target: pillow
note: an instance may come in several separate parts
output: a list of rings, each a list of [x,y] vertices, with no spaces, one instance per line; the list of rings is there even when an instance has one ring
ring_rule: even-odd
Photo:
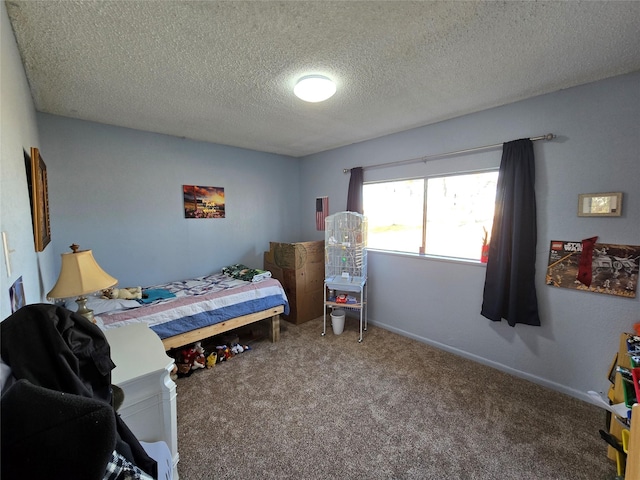
[[[141,305],[138,301],[134,300],[116,299],[103,299],[96,296],[87,296],[87,308],[93,310],[94,314],[97,315],[110,312],[116,310],[140,307]],[[76,312],[78,307],[75,299],[67,299],[65,302],[65,308]]]

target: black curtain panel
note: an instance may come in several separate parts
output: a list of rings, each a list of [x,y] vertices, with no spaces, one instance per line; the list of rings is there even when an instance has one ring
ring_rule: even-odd
[[[535,280],[536,234],[535,168],[533,144],[528,138],[504,143],[497,186],[496,203],[486,273],[481,314],[492,321],[506,320],[511,327],[519,323],[536,326],[540,326]]]
[[[350,168],[351,177],[350,178],[347,201],[347,211],[355,212],[363,214],[363,168],[361,167]]]

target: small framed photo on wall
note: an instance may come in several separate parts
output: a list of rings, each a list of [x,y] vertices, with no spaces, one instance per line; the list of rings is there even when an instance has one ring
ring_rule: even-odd
[[[578,211],[578,216],[588,217],[603,216],[620,216],[622,209],[622,192],[611,192],[607,193],[579,194]]]
[[[22,276],[14,282],[10,288],[9,294],[11,302],[11,312],[14,313],[21,308],[26,304]]]

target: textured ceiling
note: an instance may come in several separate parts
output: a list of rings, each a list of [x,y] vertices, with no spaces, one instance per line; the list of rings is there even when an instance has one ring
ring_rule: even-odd
[[[590,1],[487,2],[461,1],[281,1],[134,1],[10,0],[6,2],[37,111],[177,136],[298,157],[409,129],[557,90],[640,69],[640,2]],[[291,91],[298,77],[312,73],[326,74],[337,82],[338,92],[325,103],[309,104],[294,97]]]

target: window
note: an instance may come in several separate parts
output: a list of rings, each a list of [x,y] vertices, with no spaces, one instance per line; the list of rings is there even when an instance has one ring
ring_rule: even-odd
[[[489,238],[493,219],[498,170],[415,179],[365,184],[363,190],[364,212],[368,219],[368,248],[479,260],[485,235]]]

